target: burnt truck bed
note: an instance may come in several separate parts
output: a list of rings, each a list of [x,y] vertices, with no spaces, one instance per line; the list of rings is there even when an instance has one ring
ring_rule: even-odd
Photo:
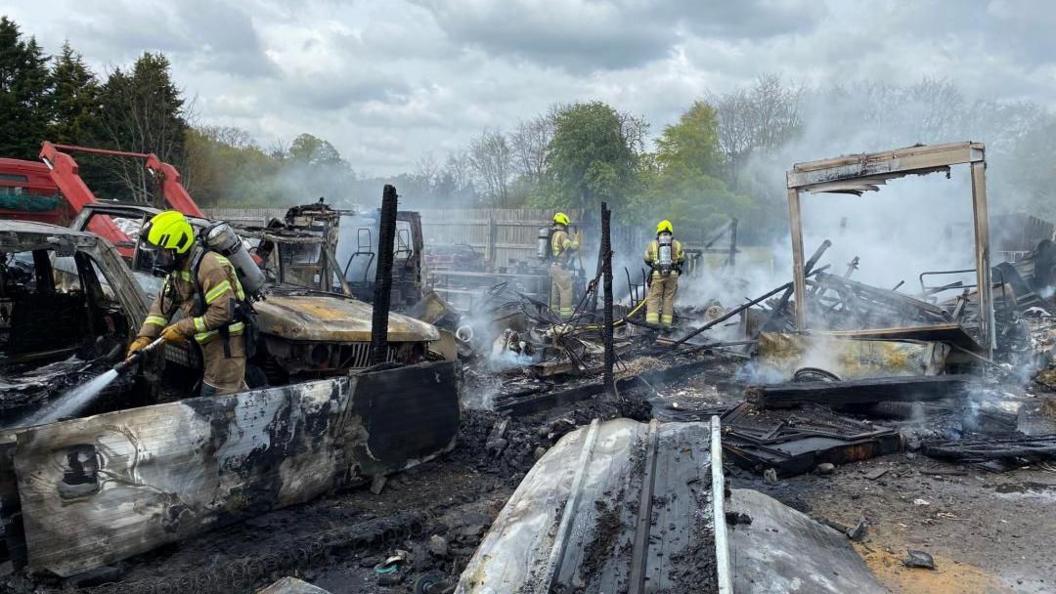
[[[716,555],[725,555],[725,538],[716,539],[715,497],[722,498],[721,462],[713,470],[711,453],[712,429],[708,423],[644,423],[618,418],[567,434],[538,461],[506,504],[463,573],[456,592],[461,594],[577,592],[719,592],[723,562]],[[724,523],[720,521],[718,532],[725,536]]]
[[[452,449],[459,426],[458,362],[428,363],[222,396],[198,398],[113,412],[19,430],[4,435],[0,501],[9,552],[18,565],[19,551],[24,549],[30,570],[68,576],[139,554],[164,544],[275,509],[306,501],[334,489],[408,468]]]

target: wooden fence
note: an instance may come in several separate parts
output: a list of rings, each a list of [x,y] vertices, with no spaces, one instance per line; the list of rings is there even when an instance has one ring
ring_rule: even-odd
[[[553,214],[551,209],[420,209],[422,219],[423,233],[426,246],[447,245],[467,245],[483,255],[490,270],[500,270],[512,266],[519,261],[535,261],[537,236],[540,228],[550,226]],[[581,213],[575,209],[566,212],[576,222]]]

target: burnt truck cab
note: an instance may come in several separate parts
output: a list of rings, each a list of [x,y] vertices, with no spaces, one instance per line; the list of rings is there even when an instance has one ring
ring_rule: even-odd
[[[339,292],[369,304],[374,298],[380,219],[379,210],[369,211],[335,209],[321,199],[317,202],[290,207],[282,220],[272,219],[266,226],[240,225],[237,230],[244,237],[260,241],[259,251],[267,275],[281,285],[292,285],[326,291]],[[409,311],[423,299],[423,260],[424,245],[420,214],[413,211],[399,211],[396,217],[390,306],[397,311]]]
[[[390,358],[413,364],[372,369],[357,355],[369,336],[370,307],[360,302],[331,294],[287,292],[280,286],[258,307],[266,353],[291,383],[219,396],[155,399],[157,382],[143,374],[122,375],[75,418],[36,425],[27,415],[57,396],[93,378],[123,359],[126,345],[146,315],[150,299],[148,275],[131,269],[114,245],[95,234],[43,223],[0,220],[0,565],[68,577],[271,510],[307,501],[332,490],[362,483],[423,463],[454,447],[459,424],[458,362],[418,362],[419,353],[436,335],[435,327],[399,315],[390,318]],[[134,223],[137,207],[94,206],[80,221],[84,225],[92,216],[123,215]],[[166,348],[163,368],[168,369],[173,348]]]
[[[321,290],[288,282],[281,282],[273,277],[274,282],[269,285],[264,299],[255,303],[260,334],[257,351],[249,366],[246,379],[252,387],[263,385],[283,385],[296,381],[329,377],[368,367],[372,310],[368,304],[325,288]],[[151,273],[153,263],[149,258],[150,250],[141,250],[138,244],[139,228],[160,210],[148,206],[128,204],[92,204],[85,207],[70,227],[79,230],[88,229],[96,217],[106,217],[128,234],[132,249],[128,264],[145,301],[149,304],[161,286],[161,280]],[[439,331],[430,324],[396,313],[391,313],[389,319],[389,347],[388,362],[406,364],[428,360],[431,356],[428,345],[440,339]],[[166,358],[172,362],[192,368],[200,366],[197,349],[168,349]],[[205,219],[187,217],[194,227],[199,230],[211,223]]]

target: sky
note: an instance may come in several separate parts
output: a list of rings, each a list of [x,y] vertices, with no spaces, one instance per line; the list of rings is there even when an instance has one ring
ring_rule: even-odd
[[[99,73],[130,64],[144,51],[163,51],[172,61],[175,78],[193,104],[192,123],[244,128],[266,147],[307,132],[331,141],[361,175],[388,175],[411,170],[427,155],[441,162],[487,128],[506,130],[558,103],[597,99],[649,119],[654,135],[673,122],[696,99],[749,84],[760,75],[776,74],[786,81],[814,86],[861,81],[913,82],[925,77],[950,79],[972,96],[1001,100],[1030,100],[1056,109],[1056,5],[1046,0],[847,0],[310,0],[305,2],[274,0],[52,0],[48,2],[15,0],[0,9],[54,54],[67,39]]]

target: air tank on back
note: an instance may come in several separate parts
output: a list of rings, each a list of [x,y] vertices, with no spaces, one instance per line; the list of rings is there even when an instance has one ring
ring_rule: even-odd
[[[266,282],[266,278],[264,274],[254,261],[235,231],[226,222],[218,222],[205,230],[205,243],[208,248],[226,257],[233,265],[240,282],[248,298],[259,299]]]

